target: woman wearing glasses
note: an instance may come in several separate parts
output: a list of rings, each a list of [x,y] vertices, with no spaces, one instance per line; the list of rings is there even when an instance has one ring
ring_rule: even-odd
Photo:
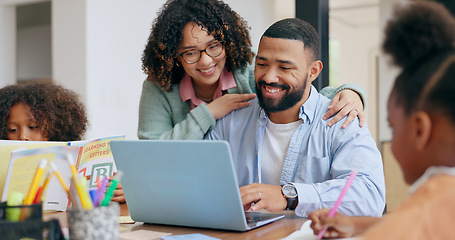
[[[255,82],[252,63],[254,55],[251,49],[251,42],[246,22],[226,4],[218,0],[169,0],[164,5],[154,22],[142,59],[142,69],[149,77],[144,81],[139,110],[139,117],[138,138],[143,139],[202,139],[206,132],[215,125],[216,120],[224,116],[235,109],[248,106],[249,100],[255,97]],[[364,118],[362,100],[358,97],[363,95],[363,91],[359,85],[344,85],[336,89],[324,89],[328,96],[333,96],[332,107],[326,114],[327,118],[338,112],[329,124],[336,122],[345,116],[349,115],[344,124],[344,128],[358,115],[362,126]],[[354,89],[358,92],[350,91],[341,91],[345,89]]]

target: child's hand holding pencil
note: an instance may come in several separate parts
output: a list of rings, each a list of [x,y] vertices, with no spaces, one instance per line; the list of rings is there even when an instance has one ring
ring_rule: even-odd
[[[346,216],[341,214],[337,214],[337,210],[357,174],[357,170],[353,170],[350,175],[337,200],[331,210],[325,209],[315,211],[309,214],[308,218],[312,221],[311,228],[318,234],[317,237],[318,239],[322,239],[322,237],[335,238],[345,237],[352,236],[354,229],[351,229],[353,225],[349,223],[350,218]],[[335,229],[334,225],[338,222],[336,221],[342,221],[342,223],[346,223],[346,225],[340,224]],[[345,217],[347,219],[338,219]]]
[[[126,200],[124,195],[123,188],[121,182],[118,182],[117,186],[114,192],[114,194],[111,200],[112,201],[120,203],[125,203]]]

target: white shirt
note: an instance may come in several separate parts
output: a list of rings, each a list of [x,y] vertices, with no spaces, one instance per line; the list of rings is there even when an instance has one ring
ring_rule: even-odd
[[[286,157],[287,151],[293,134],[298,127],[302,124],[303,120],[299,119],[298,121],[286,124],[276,124],[270,121],[266,124],[266,129],[264,135],[264,140],[262,146],[262,157],[263,155],[261,166],[262,164],[262,183],[267,184],[280,185],[280,179],[284,162]]]

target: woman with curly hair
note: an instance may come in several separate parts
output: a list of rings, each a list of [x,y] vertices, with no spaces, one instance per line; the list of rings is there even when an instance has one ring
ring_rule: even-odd
[[[6,86],[0,90],[0,103],[1,139],[10,140],[39,141],[70,141],[81,140],[87,128],[88,122],[84,105],[80,102],[76,93],[64,88],[49,81],[39,81],[37,82],[25,83]]]
[[[387,105],[389,125],[394,130],[391,148],[401,168],[405,181],[411,185],[410,190],[411,194],[400,207],[380,218],[366,217],[351,217],[338,213],[332,218],[327,217],[330,210],[322,209],[309,214],[313,230],[316,235],[326,226],[325,238],[342,238],[361,234],[360,239],[453,239],[453,224],[455,220],[455,206],[453,202],[455,198],[455,94],[455,21],[453,17],[441,4],[431,1],[417,1],[396,9],[394,16],[386,26],[383,47],[384,52],[391,55],[394,64],[402,69],[395,81]]]
[[[255,82],[252,63],[254,55],[251,49],[251,42],[248,27],[245,21],[225,3],[219,0],[167,0],[154,22],[142,59],[142,69],[148,76],[143,85],[139,109],[139,117],[138,138],[143,139],[202,139],[206,132],[215,125],[216,120],[224,116],[235,109],[248,106],[248,100],[254,98]],[[364,116],[362,103],[363,91],[359,85],[344,85],[336,89],[324,89],[327,95],[333,98],[331,106],[325,117],[327,118],[339,112],[329,123],[330,125],[348,115],[344,128],[358,115],[362,126]],[[356,91],[341,91],[345,89],[352,89]]]

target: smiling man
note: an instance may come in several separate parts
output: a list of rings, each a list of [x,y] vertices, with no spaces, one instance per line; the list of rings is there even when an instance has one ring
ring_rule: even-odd
[[[206,139],[219,140],[226,140],[230,143],[244,208],[254,211],[265,209],[272,211],[287,209],[295,209],[297,215],[306,216],[311,211],[322,208],[331,208],[336,201],[352,170],[356,169],[358,174],[339,208],[340,212],[349,215],[381,216],[385,205],[385,188],[381,156],[366,126],[361,128],[358,123],[349,125],[345,130],[341,128],[342,120],[330,127],[326,123],[331,119],[323,120],[323,116],[330,103],[329,99],[320,94],[311,84],[318,76],[323,67],[322,61],[318,60],[320,47],[318,35],[314,28],[305,21],[296,18],[278,21],[268,28],[261,38],[256,59],[255,72],[257,99],[252,100],[250,106],[234,111],[218,121],[214,129],[206,135]]]

